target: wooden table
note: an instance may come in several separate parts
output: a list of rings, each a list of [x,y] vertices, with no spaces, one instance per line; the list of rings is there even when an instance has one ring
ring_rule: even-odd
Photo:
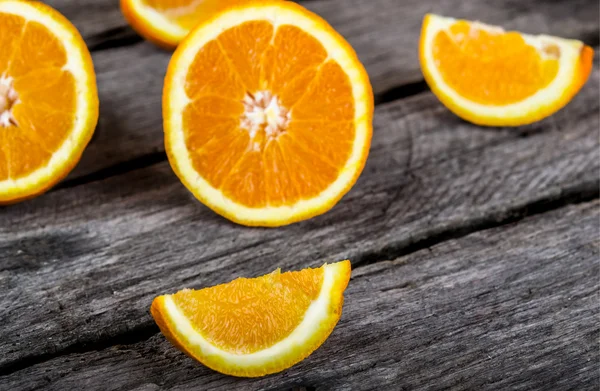
[[[566,108],[542,122],[516,129],[478,127],[460,120],[443,107],[426,87],[419,69],[417,47],[421,19],[426,12],[475,19],[533,33],[546,33],[579,39],[599,50],[598,0],[306,0],[303,4],[323,16],[351,42],[370,74],[376,97],[374,138],[367,166],[356,186],[332,211],[318,218],[280,229],[251,229],[231,224],[194,200],[172,172],[164,153],[160,105],[162,82],[170,54],[143,41],[124,23],[115,0],[48,0],[77,25],[93,53],[101,101],[101,117],[96,134],[75,171],[51,192],[34,200],[0,209],[0,390],[205,390],[287,390],[435,389],[598,390],[600,354],[599,257],[600,180],[599,85],[598,55],[588,84]],[[276,268],[299,269],[345,258],[352,259],[353,271],[342,319],[327,342],[306,360],[281,374],[250,380],[222,376],[185,357],[164,339],[148,313],[152,297],[187,287],[198,288],[228,281],[238,276],[258,276]]]

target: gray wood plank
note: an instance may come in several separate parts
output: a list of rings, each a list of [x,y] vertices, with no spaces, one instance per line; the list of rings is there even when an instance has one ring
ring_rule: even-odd
[[[418,63],[418,42],[422,17],[429,12],[482,21],[505,26],[510,29],[592,40],[591,44],[597,45],[599,2],[588,0],[555,1],[509,0],[486,2],[474,0],[448,0],[440,2],[415,0],[373,0],[369,1],[355,0],[334,1],[330,0],[297,1],[327,19],[356,49],[374,81],[376,92],[398,85],[414,82],[422,79]],[[126,24],[114,0],[88,0],[85,8],[72,0],[52,0],[47,2],[60,10],[77,26],[91,45],[97,44],[104,38],[110,38],[110,32],[116,29],[121,35],[121,30]]]
[[[324,17],[349,40],[366,66],[378,99],[393,99],[405,93],[395,87],[422,80],[417,54],[421,21],[424,14],[430,12],[481,20],[532,33],[546,33],[573,38],[583,39],[594,46],[598,44],[598,2],[594,0],[528,1],[505,0],[492,2],[453,0],[439,2],[415,0],[347,0],[343,1],[319,0],[305,2],[306,6]],[[94,52],[93,57],[97,73],[101,105],[100,122],[94,139],[86,150],[81,161],[69,178],[76,179],[111,167],[100,175],[109,175],[127,168],[114,166],[164,150],[161,113],[161,95],[164,75],[171,53],[155,48],[150,43],[142,42],[133,45]],[[133,37],[135,33],[126,27],[115,0],[86,0],[85,6],[74,0],[52,0],[47,2],[60,10],[79,28],[91,47],[109,47],[113,44],[123,44],[123,37]]]
[[[56,358],[0,378],[0,388],[14,390],[60,390],[75,389],[98,390],[248,390],[252,389],[371,390],[442,390],[597,390],[600,385],[598,339],[600,335],[600,308],[598,293],[600,244],[599,237],[600,202],[598,200],[527,218],[518,223],[478,232],[456,240],[451,240],[400,258],[355,269],[347,291],[342,319],[326,343],[303,362],[282,373],[259,379],[238,379],[218,374],[198,364],[174,348],[159,334],[137,343]]]
[[[598,196],[600,160],[599,106],[598,91],[599,73],[595,69],[591,81],[567,108],[541,123],[519,129],[487,129],[465,123],[446,111],[429,92],[377,107],[376,126],[370,157],[364,172],[352,191],[329,214],[281,229],[253,229],[237,226],[219,217],[191,197],[165,162],[72,189],[61,189],[27,203],[0,209],[0,318],[3,324],[0,334],[0,367],[5,371],[69,349],[85,349],[85,344],[107,344],[124,334],[142,332],[153,325],[146,310],[153,296],[186,286],[199,287],[227,281],[239,275],[256,275],[271,271],[276,265],[290,269],[348,258],[360,265],[425,244],[432,238],[443,238],[507,221],[548,204]]]

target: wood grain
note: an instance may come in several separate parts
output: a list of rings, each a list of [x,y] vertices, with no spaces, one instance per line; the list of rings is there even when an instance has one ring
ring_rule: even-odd
[[[175,349],[159,334],[137,343],[56,358],[0,378],[0,388],[14,391],[39,389],[52,390],[84,389],[89,390],[244,390],[261,389],[282,390],[299,389],[322,390],[474,390],[597,390],[600,384],[597,367],[600,357],[597,342],[600,337],[598,290],[600,245],[598,225],[600,202],[595,201],[528,218],[519,223],[482,231],[393,260],[355,269],[347,291],[342,319],[326,343],[302,363],[282,373],[259,379],[238,379],[218,374],[198,364]]]
[[[568,1],[506,0],[492,2],[455,0],[436,2],[416,0],[347,0],[341,1],[320,0],[304,2],[306,6],[325,18],[352,44],[368,71],[378,101],[395,99],[406,94],[405,85],[422,81],[417,54],[421,22],[425,13],[430,12],[485,21],[532,33],[547,33],[565,37],[582,39],[594,46],[598,46],[599,6],[596,0],[572,0]],[[52,0],[47,2],[60,10],[79,28],[91,48],[103,48],[92,54],[97,74],[101,106],[100,122],[94,139],[85,152],[81,161],[69,178],[73,180],[93,175],[84,182],[111,175],[131,169],[126,163],[133,161],[134,167],[145,164],[144,156],[151,155],[150,161],[156,161],[155,153],[164,151],[161,110],[161,96],[164,75],[171,53],[156,48],[149,43],[136,40],[134,32],[128,28],[120,13],[117,0],[86,0],[85,6],[74,0]],[[421,82],[417,90],[425,87]]]
[[[578,38],[598,47],[598,2],[590,0],[555,1],[507,0],[492,2],[449,0],[434,2],[411,0],[312,0],[303,3],[324,17],[350,41],[368,70],[377,96],[375,134],[368,164],[359,182],[337,207],[325,216],[278,230],[251,229],[235,226],[203,207],[186,192],[164,160],[160,100],[162,81],[170,54],[140,40],[122,19],[115,0],[49,1],[75,23],[93,51],[101,99],[101,117],[97,132],[78,167],[61,186],[44,196],[0,211],[0,389],[231,389],[236,388],[378,389],[598,389],[598,306],[593,294],[598,291],[598,202],[570,207],[526,219],[523,223],[463,236],[469,233],[517,221],[523,217],[598,197],[600,156],[598,56],[590,82],[568,107],[543,122],[518,129],[485,129],[462,122],[442,107],[423,85],[416,55],[421,18],[427,12],[477,19],[524,31]],[[160,293],[224,282],[240,275],[256,276],[278,267],[295,269],[351,257],[356,268],[343,320],[328,343],[307,361],[283,374],[252,382],[230,379],[208,371],[180,355],[161,338],[147,312],[151,298]],[[382,261],[411,253],[392,262]]]
[[[376,111],[376,127],[368,165],[354,188],[332,211],[320,217],[277,230],[251,229],[234,225],[205,208],[190,196],[165,162],[74,188],[60,189],[30,202],[0,209],[0,318],[4,326],[0,331],[0,367],[3,373],[67,351],[112,344],[119,336],[143,332],[153,325],[146,310],[153,296],[187,287],[199,287],[224,282],[241,275],[252,276],[267,273],[277,266],[290,270],[349,257],[357,265],[363,265],[440,240],[502,223],[568,202],[598,197],[600,160],[599,155],[598,74],[595,70],[591,81],[567,108],[543,122],[519,129],[488,129],[465,123],[448,112],[429,93],[379,106]]]

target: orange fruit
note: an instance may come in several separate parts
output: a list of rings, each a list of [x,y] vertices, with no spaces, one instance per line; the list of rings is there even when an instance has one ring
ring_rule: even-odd
[[[460,117],[475,124],[493,126],[519,126],[540,120],[554,113],[567,104],[581,88],[588,78],[592,68],[593,50],[579,41],[543,35],[534,36],[515,32],[506,32],[502,28],[471,21],[453,19],[429,14],[424,18],[420,43],[420,55],[421,69],[430,88],[443,104]]]
[[[372,134],[373,94],[366,72],[349,44],[321,18],[292,2],[263,0],[256,2],[242,2],[207,16],[178,47],[168,67],[163,96],[163,110],[166,150],[172,167],[186,187],[202,202],[218,213],[240,224],[266,226],[278,226],[306,219],[329,210],[355,183],[365,164]]]
[[[162,332],[173,345],[208,367],[225,374],[244,377],[256,377],[278,372],[288,368],[306,358],[326,340],[341,317],[344,291],[350,279],[351,271],[350,261],[343,261],[313,269],[309,268],[300,271],[281,273],[279,269],[270,274],[253,279],[239,278],[229,283],[199,290],[184,290],[172,295],[159,296],[152,302],[151,313]]]
[[[189,32],[194,25],[197,5],[202,1],[195,0],[120,0],[120,4],[123,15],[129,24],[143,37],[161,47],[169,49],[176,47],[179,43]]]
[[[35,196],[47,190],[68,174],[78,161],[94,130],[98,117],[98,98],[91,56],[81,36],[71,23],[51,7],[38,2],[14,0],[0,0],[0,204],[12,203]]]
[[[141,36],[161,47],[169,49],[175,48],[205,14],[214,12],[214,9],[251,0],[120,0],[121,10],[127,21]]]

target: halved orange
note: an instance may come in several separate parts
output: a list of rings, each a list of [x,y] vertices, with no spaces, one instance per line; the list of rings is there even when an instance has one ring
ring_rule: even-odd
[[[10,203],[33,197],[47,190],[68,174],[78,161],[85,147],[91,138],[98,119],[98,97],[93,66],[90,54],[81,36],[71,23],[51,7],[38,2],[14,0],[0,0],[0,204]]]
[[[292,2],[263,0],[256,2],[246,2],[221,10],[198,25],[176,50],[167,70],[163,99],[163,110],[166,150],[173,169],[185,185],[198,199],[223,216],[245,225],[278,226],[309,218],[329,210],[353,185],[363,169],[368,153],[372,133],[373,97],[367,74],[350,45],[321,18]]]
[[[567,104],[581,88],[588,78],[592,68],[593,50],[579,41],[543,35],[534,36],[512,31],[507,33],[502,28],[465,20],[459,20],[428,14],[424,20],[421,34],[420,49],[421,67],[426,80],[432,90],[445,106],[462,118],[475,124],[493,126],[519,126],[540,120],[554,113]]]
[[[281,273],[279,269],[270,274],[253,279],[239,278],[229,283],[199,290],[184,290],[172,295],[159,296],[152,302],[151,313],[162,332],[176,347],[210,368],[225,374],[243,377],[256,377],[278,372],[288,368],[306,358],[326,340],[341,317],[344,291],[350,279],[351,269],[349,260],[332,264],[326,264],[320,268]]]

